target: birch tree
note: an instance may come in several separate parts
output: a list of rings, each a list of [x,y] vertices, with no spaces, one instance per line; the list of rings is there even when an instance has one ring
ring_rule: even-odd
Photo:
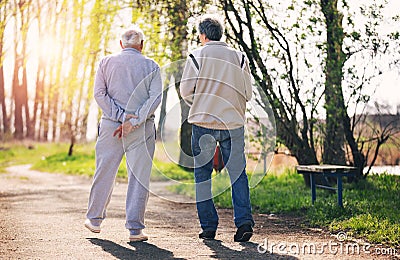
[[[15,23],[14,34],[14,58],[15,56],[12,88],[12,96],[14,103],[14,137],[17,139],[23,139],[25,135],[31,136],[32,127],[30,123],[30,115],[28,103],[27,78],[26,64],[27,60],[27,36],[31,21],[32,21],[32,1],[14,0],[13,6],[14,10],[13,14]]]
[[[11,8],[10,1],[6,1],[2,0],[4,1],[0,1],[0,93],[1,115],[1,122],[0,131],[3,135],[10,131],[9,122],[10,121],[7,113],[7,109],[5,100],[4,69],[4,57],[6,51],[4,47],[4,34],[7,23],[10,18]]]

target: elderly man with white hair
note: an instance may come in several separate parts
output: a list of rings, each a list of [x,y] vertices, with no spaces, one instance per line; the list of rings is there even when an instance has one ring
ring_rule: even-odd
[[[117,172],[122,159],[125,153],[127,163],[128,185],[126,201],[126,228],[130,231],[129,241],[144,241],[149,238],[141,231],[145,228],[144,221],[144,216],[149,194],[149,183],[155,144],[154,112],[160,103],[162,92],[162,83],[159,64],[142,54],[144,38],[143,32],[137,27],[122,34],[120,42],[123,51],[105,57],[100,61],[96,75],[94,90],[94,97],[102,112],[98,130],[98,136],[95,149],[96,155],[96,168],[90,193],[85,225],[92,232],[99,233],[101,223],[106,217],[106,210],[111,198]]]

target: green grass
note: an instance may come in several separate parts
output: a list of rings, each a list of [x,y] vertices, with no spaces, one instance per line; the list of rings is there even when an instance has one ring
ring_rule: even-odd
[[[354,236],[366,237],[370,242],[396,245],[400,245],[400,177],[386,174],[380,175],[373,175],[357,183],[347,184],[344,189],[344,194],[346,201],[342,214],[335,217],[335,214],[327,214],[323,212],[333,211],[333,205],[327,206],[321,205],[308,212],[311,223],[315,223],[321,225],[327,225],[332,231],[347,230]],[[315,216],[319,216],[323,221],[319,220]]]
[[[261,183],[251,190],[251,199],[253,202],[253,207],[254,209],[263,213],[276,213],[300,211],[309,206],[311,202],[310,191],[305,186],[302,176],[293,171],[287,171],[286,173],[281,175],[267,174],[261,182]]]
[[[185,170],[177,165],[172,163],[168,163],[160,161],[161,160],[154,159],[153,164],[154,162],[153,167],[151,179],[154,181],[162,181],[171,179],[174,180],[179,181],[183,181],[187,183],[193,183],[193,173]]]
[[[78,175],[84,175],[91,176],[94,174],[95,166],[95,162],[94,164],[95,157],[93,152],[75,152],[72,156],[68,156],[67,152],[63,151],[49,156],[42,159],[33,164],[32,169],[37,170],[56,173],[62,173]]]
[[[217,198],[223,200],[227,197],[225,194],[228,189],[230,189],[230,182],[229,177],[225,171],[219,173],[213,172],[212,177],[213,181],[212,186],[213,195]],[[192,172],[190,175],[190,179],[188,179],[182,183],[170,186],[169,190],[178,194],[182,194],[194,198],[195,196],[195,192],[194,177]],[[229,204],[230,198],[227,204],[220,204],[221,207],[232,207],[231,202]]]
[[[67,155],[69,144],[65,143],[36,143],[34,144],[10,143],[3,146],[0,150],[0,172],[4,172],[6,167],[13,165],[24,164],[32,164],[32,169],[41,171],[79,175],[93,176],[95,171],[95,143],[80,144],[74,145],[74,152],[72,156]],[[154,160],[154,165],[151,177],[154,180],[166,180],[170,179],[177,180],[187,180],[187,182],[193,182],[193,174],[174,164],[162,162],[158,160]],[[118,170],[117,178],[123,179],[127,179],[126,170],[126,161],[124,156]]]
[[[34,143],[11,142],[13,143],[5,143],[0,146],[0,172],[5,172],[5,168],[13,165],[28,164],[33,164],[53,154],[68,150],[68,146],[65,144]]]
[[[255,211],[262,213],[285,213],[297,211],[301,211],[306,208],[311,204],[310,192],[308,188],[305,187],[302,175],[289,171],[288,173],[279,176],[271,174],[266,175],[264,178],[255,188],[251,189],[251,196],[252,206]],[[229,186],[229,179],[226,172],[217,174],[214,172],[212,176],[213,179],[212,186],[215,204],[221,207],[228,208],[232,207],[231,196],[231,190]],[[172,191],[194,197],[194,190],[190,190],[182,184],[171,186]]]
[[[5,143],[0,148],[0,172],[5,172],[5,168],[9,166],[21,164],[32,164],[32,169],[37,170],[55,173],[64,173],[69,174],[93,176],[95,169],[95,143],[80,144],[74,145],[74,152],[72,156],[66,155],[70,144],[64,143],[37,143],[33,144],[25,143]],[[186,171],[182,168],[172,163],[166,163],[155,159],[152,174],[152,180],[168,180],[170,179],[189,182],[193,182],[193,173]],[[124,157],[117,173],[117,178],[127,178],[126,173],[126,161]]]
[[[254,212],[281,214],[295,214],[303,217],[304,222],[299,224],[311,227],[320,227],[334,232],[345,231],[353,237],[364,238],[373,243],[380,243],[395,246],[400,246],[400,177],[389,175],[373,175],[357,183],[345,183],[343,193],[344,208],[337,207],[337,196],[325,190],[317,189],[317,199],[313,207],[311,203],[310,189],[306,187],[302,176],[293,171],[287,171],[281,175],[267,174],[257,186],[251,189],[251,199]],[[94,143],[76,145],[74,156],[67,156],[68,144],[61,144],[39,143],[32,145],[20,143],[3,144],[0,150],[0,172],[10,165],[25,164],[32,164],[34,169],[43,171],[93,176],[95,167]],[[172,163],[168,163],[155,159],[152,175],[152,180],[180,180],[181,184],[169,187],[174,192],[194,197],[193,174]],[[217,174],[213,172],[213,194],[217,195],[214,199],[217,206],[227,208],[232,207],[228,176],[225,172]],[[122,161],[117,177],[126,178],[126,172],[125,161]]]
[[[68,150],[68,144],[59,144],[65,148],[61,151],[55,151],[53,154],[46,157],[43,157],[39,160],[33,163],[32,169],[36,170],[49,172],[56,173],[62,173],[76,175],[80,175],[93,176],[95,171],[95,157],[94,146],[93,142],[88,144],[80,144],[74,146],[74,151],[72,156],[68,156],[67,152]],[[126,178],[126,167],[125,158],[123,158],[117,174],[117,178]]]

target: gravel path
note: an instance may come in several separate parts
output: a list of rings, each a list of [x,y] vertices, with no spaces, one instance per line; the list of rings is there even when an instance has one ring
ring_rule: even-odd
[[[202,241],[197,238],[199,230],[195,205],[172,202],[154,195],[150,196],[146,218],[146,232],[150,237],[148,242],[128,243],[128,232],[124,227],[124,209],[126,184],[120,181],[116,184],[108,212],[108,218],[103,222],[101,234],[94,234],[85,229],[83,225],[91,180],[87,177],[45,173],[30,170],[28,165],[8,167],[7,173],[0,174],[0,259],[322,259],[398,259],[394,257],[383,257],[374,251],[378,246],[369,248],[369,252],[365,252],[360,244],[360,253],[350,251],[346,253],[346,243],[342,243],[343,249],[335,245],[329,250],[328,243],[341,244],[335,237],[326,232],[301,228],[296,217],[284,217],[255,214],[256,228],[251,242],[243,243],[232,242],[235,229],[232,218],[232,210],[219,209],[220,225],[215,241]],[[152,182],[152,190],[159,190],[158,194],[162,193],[164,197],[176,196],[165,191],[165,184]],[[319,251],[315,253],[302,252],[300,248],[310,244],[317,245]],[[264,249],[259,246],[262,242],[269,251],[263,254],[258,251]],[[287,247],[278,249],[277,243]],[[326,243],[322,254],[320,248]]]

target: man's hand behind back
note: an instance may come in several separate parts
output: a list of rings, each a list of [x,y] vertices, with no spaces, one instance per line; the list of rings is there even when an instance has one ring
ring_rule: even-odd
[[[124,123],[122,124],[114,131],[113,136],[118,136],[119,139],[126,136],[133,131],[139,127],[140,126],[133,126],[130,122],[129,120],[133,118],[138,118],[137,116],[132,114],[128,114],[127,116],[126,114],[126,119]]]

